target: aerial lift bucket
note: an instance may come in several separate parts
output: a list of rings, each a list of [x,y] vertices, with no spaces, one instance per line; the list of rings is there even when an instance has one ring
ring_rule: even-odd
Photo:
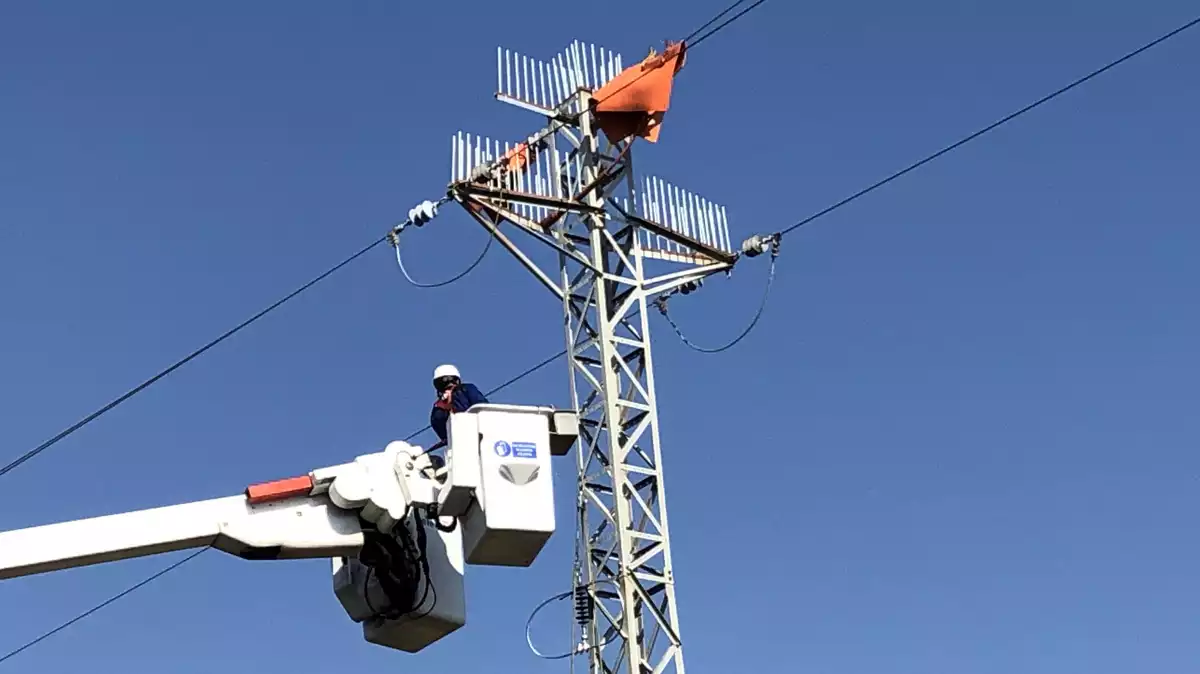
[[[662,54],[653,51],[641,62],[627,68],[593,93],[592,111],[597,125],[612,143],[636,136],[656,143],[664,115],[669,106],[674,76],[684,66],[686,48],[684,42],[668,43]]]

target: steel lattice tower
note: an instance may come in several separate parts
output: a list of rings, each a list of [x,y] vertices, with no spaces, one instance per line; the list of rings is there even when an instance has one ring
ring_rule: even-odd
[[[607,112],[601,103],[646,85],[670,92],[670,81],[684,60],[683,45],[674,45],[627,69],[613,52],[576,42],[553,60],[542,62],[499,49],[497,99],[543,116],[546,126],[523,142],[505,143],[461,133],[453,138],[450,195],[557,298],[564,310],[572,401],[580,413],[575,585],[586,590],[577,651],[587,656],[591,674],[685,672],[676,598],[647,309],[660,294],[693,289],[705,276],[730,269],[736,260],[723,207],[652,177],[635,178],[631,148],[637,138],[656,139],[662,111]],[[551,256],[540,264],[534,258],[546,248],[525,249],[528,240],[550,248]],[[515,231],[525,235],[520,245],[508,234]]]

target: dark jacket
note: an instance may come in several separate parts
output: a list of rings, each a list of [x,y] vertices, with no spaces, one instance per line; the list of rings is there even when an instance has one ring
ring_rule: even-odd
[[[447,424],[451,411],[447,408],[452,407],[454,412],[464,412],[474,405],[488,402],[485,396],[473,383],[460,383],[453,392],[450,405],[443,403],[440,398],[435,403],[431,412],[430,425],[442,442],[447,442]]]

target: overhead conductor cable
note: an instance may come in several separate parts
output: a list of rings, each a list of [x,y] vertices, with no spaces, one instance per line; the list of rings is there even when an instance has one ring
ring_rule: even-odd
[[[409,211],[409,219],[393,228],[388,234],[380,237],[245,320],[108,403],[0,468],[0,477],[2,477],[133,397],[259,320],[351,263],[357,260],[379,245],[394,238],[410,224],[421,226],[435,215],[437,206],[448,199],[444,198],[436,202],[425,201]]]
[[[397,264],[401,272],[409,283],[420,288],[434,288],[447,286],[465,277],[477,267],[482,261],[491,247],[494,237],[490,235],[483,249],[479,255],[464,271],[445,281],[430,283],[422,283],[414,280],[405,267],[402,257],[400,242],[400,235],[407,226],[414,225],[420,228],[436,216],[438,207],[450,199],[443,198],[436,202],[425,201],[410,210],[408,220],[400,225],[396,226],[387,238],[390,244],[394,247]]]
[[[778,238],[839,208],[923,165],[987,133],[1132,58],[1199,24],[1200,16],[1058,90],[872,185],[800,221],[778,233]],[[313,285],[386,240],[386,235],[374,242],[253,317],[87,417],[0,470],[3,475],[151,385],[184,364]],[[171,571],[198,555],[203,549],[165,568],[96,606],[1,657],[1,663],[23,651]],[[563,351],[506,383],[500,389],[565,355]],[[745,10],[718,27],[720,29],[749,10]],[[701,39],[705,39],[715,33],[716,29],[705,34]]]
[[[1200,24],[1200,17],[1196,17],[1160,36],[1130,51],[1119,57],[964,137],[932,153],[811,215],[800,220],[769,237],[761,237],[760,241],[773,239],[777,242],[790,233],[819,219],[857,200],[862,197],[1028,113],[1114,68]],[[735,344],[748,334],[749,329],[730,344],[717,349],[702,349],[688,342],[678,327],[666,313],[666,300],[660,297],[656,304],[684,343],[695,350],[708,353],[723,351]],[[775,256],[772,255],[772,269],[768,281],[768,292],[774,273]],[[760,311],[750,325],[750,330],[756,325],[763,309],[760,305]],[[742,10],[734,19],[749,10]],[[752,244],[753,238],[746,245]]]
[[[675,294],[689,294],[699,288],[699,282],[692,282],[656,298],[653,303],[667,321],[681,341],[690,348],[698,352],[712,354],[723,352],[735,346],[751,333],[763,316],[769,298],[776,272],[776,264],[780,249],[781,237],[756,235],[743,244],[743,249],[750,258],[769,250],[771,255],[767,279],[761,300],[756,312],[747,327],[734,339],[722,346],[713,348],[700,347],[689,340],[678,325],[671,317],[668,310],[668,299]]]

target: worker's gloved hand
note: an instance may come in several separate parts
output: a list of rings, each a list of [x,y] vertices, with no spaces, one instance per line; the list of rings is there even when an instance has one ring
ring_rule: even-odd
[[[440,399],[444,402],[448,403],[451,402],[454,390],[453,385],[442,392]]]

